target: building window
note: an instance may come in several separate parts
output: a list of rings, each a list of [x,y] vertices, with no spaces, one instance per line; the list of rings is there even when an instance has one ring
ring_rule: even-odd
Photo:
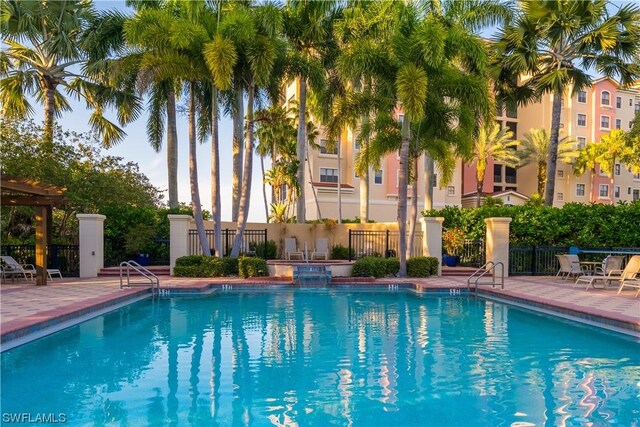
[[[585,184],[576,184],[576,196],[584,196],[585,194]]]
[[[619,97],[616,97],[616,108],[621,108],[621,104],[622,102],[621,97],[617,96]]]
[[[435,188],[436,186],[437,188],[437,174],[433,174],[431,178],[431,186]]]
[[[564,176],[564,171],[560,169],[557,170],[557,175],[559,178],[563,178]]]
[[[565,200],[563,198],[563,193],[559,193],[561,192],[557,193],[557,201],[561,201]]]
[[[633,179],[636,180],[640,180],[640,174],[634,174]]]
[[[374,184],[381,185],[383,182],[383,171],[381,170],[376,170],[374,173]]]
[[[506,168],[505,166],[505,182],[509,184],[516,184],[517,180],[516,169],[507,166]]]
[[[338,170],[333,168],[320,168],[320,182],[327,183],[338,183]]]
[[[607,184],[600,184],[599,187],[599,197],[602,198],[608,198],[609,194],[609,185]]]
[[[614,197],[616,198],[620,198],[620,186],[615,186],[614,189]]]
[[[640,199],[640,190],[633,190],[633,198],[632,196],[633,201],[636,201]]]
[[[497,101],[496,104],[496,117],[502,117],[503,113],[503,105],[501,101]]]
[[[359,150],[360,148],[360,143],[359,138],[355,138],[354,141],[354,148],[355,150]]]
[[[584,91],[579,91],[578,94],[577,99],[579,103],[586,103],[586,92]]]
[[[607,91],[603,91],[601,94],[601,105],[609,106],[610,104],[610,93]]]
[[[601,119],[600,128],[603,129],[609,129],[610,127],[610,117],[608,116],[604,116],[604,115],[599,119]]]
[[[633,126],[633,121],[629,121],[629,128],[630,130]]]
[[[454,196],[455,194],[455,187],[453,186],[448,186],[447,189],[447,195],[450,196]]]
[[[320,144],[320,152],[321,154],[332,155],[337,155],[337,150],[338,148],[336,143],[334,143],[332,149],[327,149],[327,145],[329,145],[329,141],[324,139],[321,139]]]
[[[631,187],[628,187],[628,191],[627,194],[630,195],[631,195],[632,189]]]
[[[615,128],[617,129],[621,129],[621,119],[616,119],[615,122]]]
[[[498,165],[494,164],[493,169],[494,167],[494,182],[502,182],[502,165]]]
[[[577,126],[584,127],[586,127],[586,115],[584,114],[578,114],[577,117]]]
[[[513,134],[513,139],[516,139],[518,134],[518,130],[517,123],[513,122],[506,122],[506,126]]]
[[[580,149],[584,148],[586,145],[586,138],[584,137],[577,137],[577,140],[578,144],[577,148]]]
[[[631,97],[629,100],[629,106],[633,106],[633,100]]]
[[[502,191],[502,186],[494,186],[493,188],[493,192],[498,192]]]
[[[640,103],[636,103],[638,104],[635,104],[635,112],[639,112],[640,110]]]
[[[619,176],[621,173],[621,168],[620,164],[615,164],[614,167],[614,171],[615,175]]]
[[[398,122],[400,126],[401,127],[402,127],[404,120],[404,115],[398,115]]]
[[[512,118],[516,119],[517,117],[517,104],[514,102],[506,102],[506,114],[507,118]]]

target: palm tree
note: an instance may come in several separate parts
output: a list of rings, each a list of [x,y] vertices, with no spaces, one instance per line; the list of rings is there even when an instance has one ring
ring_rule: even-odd
[[[590,176],[590,183],[589,200],[591,204],[593,202],[594,182],[594,178],[596,173],[598,164],[604,152],[605,146],[600,143],[595,142],[588,144],[582,148],[577,150],[574,155],[571,163],[574,176],[579,177],[583,175],[584,173],[589,172]]]
[[[540,196],[544,195],[546,183],[547,158],[550,144],[550,136],[546,129],[541,128],[531,129],[523,135],[524,139],[520,143],[521,150],[517,152],[520,162],[519,166],[523,166],[533,162],[537,165],[537,192]],[[566,136],[559,141],[558,155],[560,159],[566,157],[573,151],[575,142],[570,137]]]
[[[29,2],[17,1],[4,1],[1,5],[1,25],[3,42],[8,46],[0,56],[0,100],[3,115],[8,118],[23,118],[33,113],[32,107],[27,99],[27,95],[35,96],[44,106],[44,137],[51,145],[55,118],[64,112],[71,110],[68,100],[59,89],[63,86],[68,94],[85,101],[93,110],[89,122],[93,130],[102,136],[103,144],[108,147],[121,141],[125,135],[123,130],[103,116],[105,106],[116,106],[119,123],[124,124],[135,120],[141,112],[139,100],[134,94],[116,89],[105,84],[106,79],[104,74],[90,71],[87,62],[87,53],[84,48],[86,35],[84,31],[96,18],[96,14],[90,2],[78,0],[62,2],[42,1]]]
[[[538,0],[521,0],[519,10],[514,19],[503,26],[495,46],[496,50],[496,88],[501,97],[516,102],[522,103],[537,99],[545,93],[553,94],[553,102],[545,197],[545,204],[551,206],[553,201],[558,153],[560,118],[563,99],[569,87],[575,93],[591,85],[592,80],[585,70],[592,68],[608,77],[618,77],[623,86],[631,83],[640,77],[640,68],[638,64],[638,52],[640,48],[640,8],[633,4],[622,5],[614,14],[609,12],[610,3],[606,0],[573,1],[569,0],[548,1]]]
[[[613,192],[615,181],[615,169],[616,163],[620,167],[620,163],[624,160],[629,160],[627,166],[631,168],[636,174],[640,168],[637,160],[640,153],[633,150],[632,146],[628,145],[626,140],[624,131],[616,129],[607,134],[602,136],[599,144],[603,144],[602,153],[598,159],[600,168],[604,173],[610,177],[610,187]]]
[[[474,153],[472,158],[476,164],[477,196],[477,206],[481,205],[481,197],[488,160],[492,159],[497,162],[503,163],[507,166],[512,167],[517,167],[519,163],[519,158],[515,151],[520,142],[513,140],[514,134],[507,128],[501,129],[500,125],[492,121],[481,128],[477,137],[474,141]]]

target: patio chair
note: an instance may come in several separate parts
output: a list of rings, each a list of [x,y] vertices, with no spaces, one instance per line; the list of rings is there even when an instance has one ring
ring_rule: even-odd
[[[575,255],[565,255],[556,255],[560,265],[560,267],[556,275],[557,278],[560,275],[563,280],[565,280],[570,276],[578,276],[583,274],[582,268],[579,263],[578,257]]]
[[[304,254],[302,251],[298,250],[297,243],[295,238],[285,238],[285,259],[290,260],[295,259],[304,260]]]
[[[328,242],[328,238],[317,238],[316,241],[316,245],[314,250],[312,253],[311,258],[312,260],[321,259],[328,260],[329,255]]]
[[[637,279],[626,279],[622,280],[619,288],[617,294],[619,295],[625,286],[626,287],[636,288],[637,290],[635,297],[638,297],[640,294],[640,279],[635,278]]]
[[[14,278],[22,276],[26,280],[33,280],[36,273],[36,268],[31,264],[20,265],[13,257],[9,256],[0,256],[1,261],[4,265],[3,270],[3,275],[5,278],[10,276],[10,277]]]
[[[605,275],[601,274],[599,275],[584,275],[577,278],[576,283],[586,283],[587,285],[586,290],[594,286],[599,281],[603,281],[603,288],[606,288],[610,283],[615,281],[621,283],[621,285],[628,280],[634,280],[640,271],[640,255],[634,255],[629,260],[624,270],[617,269],[611,270]]]
[[[53,279],[54,277],[52,276],[56,275],[59,276],[60,279],[64,278],[63,277],[60,270],[58,269],[47,269],[47,272],[48,278]]]

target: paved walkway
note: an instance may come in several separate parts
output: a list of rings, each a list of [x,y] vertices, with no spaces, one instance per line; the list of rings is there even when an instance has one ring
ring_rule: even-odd
[[[125,301],[148,292],[148,288],[119,289],[119,278],[98,278],[94,279],[67,279],[50,281],[48,286],[40,287],[31,282],[3,283],[0,287],[0,332],[3,342],[18,335],[24,335],[43,325],[49,325],[61,319],[67,320],[79,314],[85,314],[96,308],[104,308],[111,304]],[[585,291],[583,287],[572,288],[573,283],[549,277],[515,277],[506,279],[504,290],[488,286],[480,287],[480,293],[490,297],[506,299],[544,309],[556,309],[566,314],[590,320],[597,318],[615,326],[623,324],[625,329],[631,329],[640,335],[640,298],[635,298],[635,289],[626,290],[620,295],[616,295],[617,289],[592,289]],[[238,278],[195,279],[187,278],[161,277],[161,288],[200,291],[207,289],[212,284],[255,285],[291,282],[285,279],[261,278],[249,280]],[[466,277],[440,277],[436,278],[401,280],[397,279],[367,280],[363,284],[389,284],[412,283],[424,289],[466,289]],[[351,284],[357,279],[344,281]]]

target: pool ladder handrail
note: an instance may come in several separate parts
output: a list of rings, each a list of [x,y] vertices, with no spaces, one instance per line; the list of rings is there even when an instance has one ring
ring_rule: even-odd
[[[123,278],[123,270],[126,266],[126,271],[127,287],[131,287],[132,284],[145,284],[147,283],[132,283],[130,273],[132,269],[139,273],[150,282],[151,287],[152,291],[152,295],[159,294],[159,278],[154,274],[150,271],[133,260],[125,261],[120,263],[120,289],[123,289],[124,285]]]
[[[494,287],[498,284],[496,281],[496,268],[500,265],[500,281],[501,289],[504,289],[504,265],[502,262],[498,262],[488,261],[480,267],[468,278],[467,283],[467,289],[470,293],[472,280],[475,279],[474,283],[476,294],[478,286],[483,285],[490,285]],[[485,282],[480,282],[481,278],[488,274],[488,273],[492,273],[491,278],[493,280]]]

